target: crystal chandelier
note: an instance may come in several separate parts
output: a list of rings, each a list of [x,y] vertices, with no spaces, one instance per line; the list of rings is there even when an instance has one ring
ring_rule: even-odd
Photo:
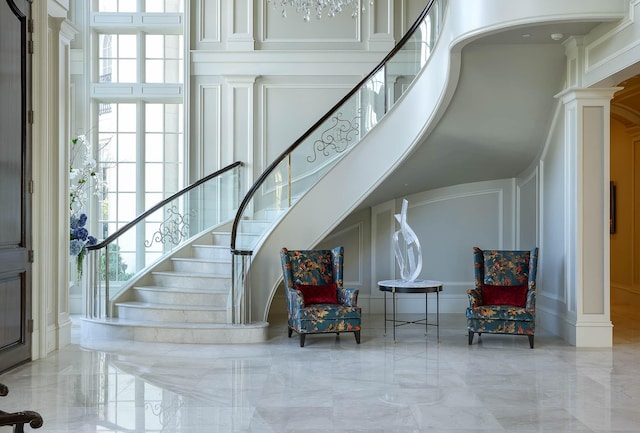
[[[304,21],[309,22],[312,12],[315,12],[316,19],[321,19],[324,13],[325,9],[327,9],[326,15],[329,17],[333,17],[337,14],[342,12],[344,7],[351,7],[352,11],[351,17],[354,18],[358,17],[359,0],[267,0],[267,3],[273,3],[273,7],[276,8],[276,4],[280,4],[282,7],[282,16],[286,18],[286,7],[289,6],[295,7],[296,11],[302,14]]]

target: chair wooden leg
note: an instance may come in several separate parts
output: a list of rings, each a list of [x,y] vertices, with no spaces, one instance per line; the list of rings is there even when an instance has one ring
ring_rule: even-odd
[[[300,347],[304,347],[306,334],[302,333],[300,335]]]
[[[288,338],[291,338],[292,334],[293,331],[291,327],[288,327]]]
[[[468,332],[468,344],[471,345],[472,345],[474,334],[474,332],[470,330]]]
[[[357,344],[360,344],[360,332],[362,331],[355,331],[354,333]]]
[[[534,335],[528,335],[528,337],[531,350],[532,349],[534,348]]]

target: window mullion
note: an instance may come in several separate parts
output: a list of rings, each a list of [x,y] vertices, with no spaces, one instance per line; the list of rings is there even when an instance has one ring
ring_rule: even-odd
[[[145,180],[146,171],[145,156],[145,105],[144,101],[137,101],[136,118],[136,129],[136,186],[136,214],[139,215],[145,210],[145,193],[146,189]],[[139,264],[138,269],[144,268],[145,260],[145,239],[146,235],[145,230],[146,224],[144,223],[137,229],[136,242],[136,260]]]
[[[146,56],[144,44],[144,32],[140,31],[137,34],[137,53],[138,53],[136,61],[137,63],[137,71],[138,73],[137,78],[137,82],[140,86],[144,85],[145,81],[145,63]]]

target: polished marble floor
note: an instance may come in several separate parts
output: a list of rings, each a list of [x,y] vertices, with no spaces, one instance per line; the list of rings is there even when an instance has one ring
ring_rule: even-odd
[[[271,324],[269,341],[260,345],[186,345],[113,342],[92,348],[72,344],[46,358],[17,368],[0,376],[11,392],[0,401],[2,411],[35,410],[42,414],[45,424],[38,432],[187,432],[191,433],[242,432],[441,432],[456,433],[487,432],[579,432],[606,433],[640,431],[640,328],[635,317],[640,310],[624,303],[612,316],[615,326],[614,349],[577,349],[539,330],[534,351],[529,349],[526,337],[484,335],[480,344],[468,345],[463,315],[442,315],[439,343],[432,327],[425,337],[424,328],[414,325],[398,328],[396,344],[390,335],[384,336],[382,316],[366,316],[363,321],[362,344],[356,345],[353,334],[309,336],[305,347],[300,349],[297,338],[288,339],[284,322]]]

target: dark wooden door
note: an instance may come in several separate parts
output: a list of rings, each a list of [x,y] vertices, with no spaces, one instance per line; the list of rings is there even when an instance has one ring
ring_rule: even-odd
[[[30,192],[31,168],[30,83],[30,0],[0,0],[0,372],[31,359],[31,260],[31,203]]]

